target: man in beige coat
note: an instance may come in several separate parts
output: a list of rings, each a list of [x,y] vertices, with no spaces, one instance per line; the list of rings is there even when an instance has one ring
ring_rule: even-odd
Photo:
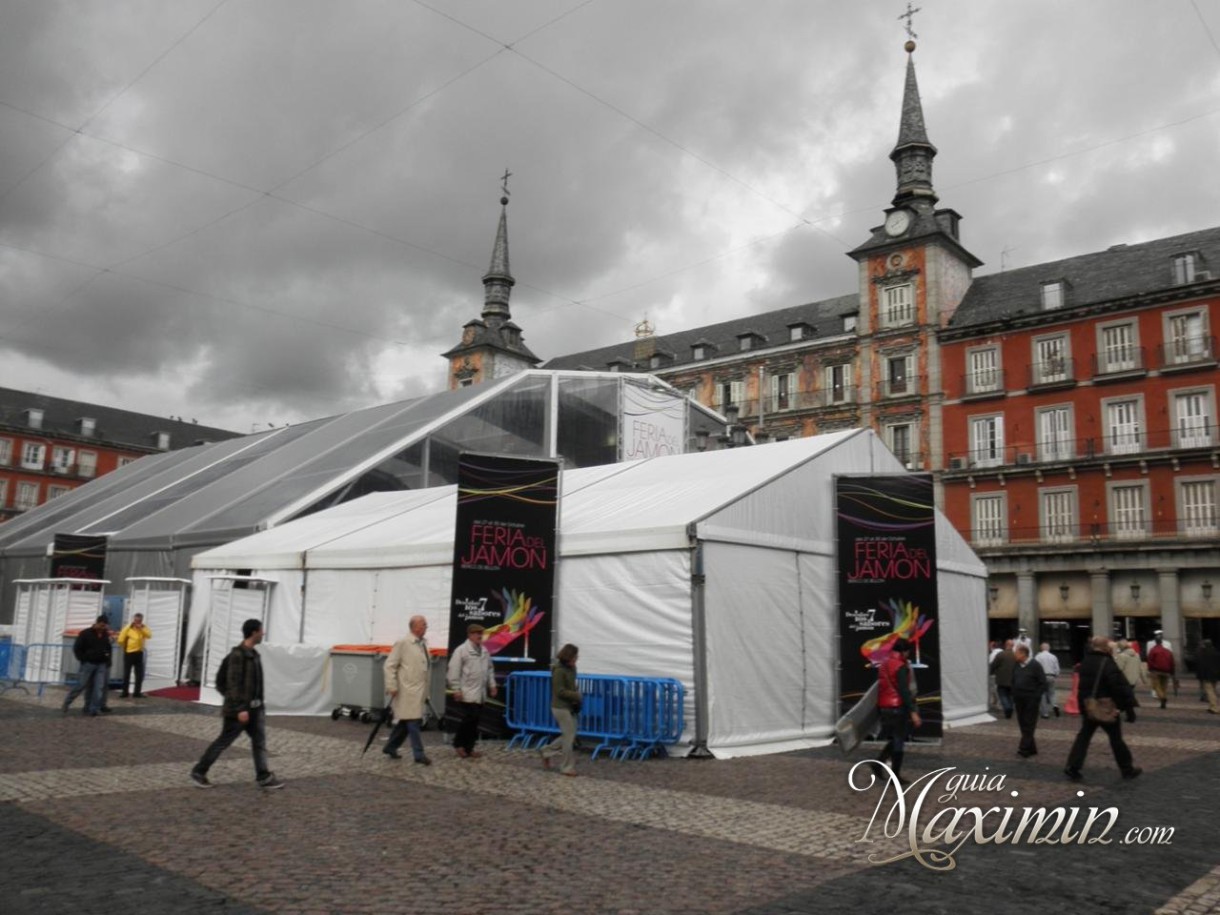
[[[422,616],[412,616],[409,622],[410,635],[395,644],[384,667],[385,688],[391,699],[391,705],[397,722],[383,751],[389,758],[401,759],[398,749],[409,735],[415,763],[431,766],[431,761],[425,753],[420,728],[425,706],[431,659],[424,636],[427,629],[427,620]]]
[[[1146,685],[1147,681],[1140,658],[1127,640],[1123,639],[1118,641],[1115,647],[1115,661],[1130,685],[1134,688]]]

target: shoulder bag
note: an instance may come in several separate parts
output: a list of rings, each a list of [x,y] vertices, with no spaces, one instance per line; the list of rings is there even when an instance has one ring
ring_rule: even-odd
[[[1120,713],[1114,701],[1111,697],[1098,698],[1096,694],[1107,658],[1103,658],[1093,685],[1092,694],[1083,701],[1084,712],[1087,719],[1098,724],[1107,724],[1117,721]]]

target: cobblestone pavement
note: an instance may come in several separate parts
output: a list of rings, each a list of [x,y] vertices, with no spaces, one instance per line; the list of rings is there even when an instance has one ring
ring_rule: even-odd
[[[1067,717],[1040,722],[1038,757],[1017,759],[1015,722],[1004,720],[949,732],[942,744],[912,746],[905,775],[927,776],[903,802],[913,808],[918,791],[941,769],[917,819],[922,824],[947,807],[996,808],[983,822],[991,835],[1005,808],[1061,810],[1117,810],[1112,844],[1014,843],[919,843],[936,870],[900,856],[911,849],[907,838],[882,835],[897,795],[852,790],[846,778],[850,763],[834,747],[728,761],[667,759],[638,762],[580,759],[581,778],[566,779],[542,770],[535,755],[488,743],[482,760],[457,760],[434,731],[426,734],[433,767],[386,759],[375,747],[360,755],[369,728],[344,720],[272,717],[267,731],[273,767],[289,787],[273,793],[255,787],[247,742],[241,738],[209,773],[217,788],[201,792],[186,777],[191,765],[220,730],[215,710],[168,700],[110,700],[115,713],[94,719],[60,713],[61,692],[49,689],[41,699],[10,692],[0,699],[0,910],[6,913],[131,912],[435,913],[810,913],[890,906],[909,912],[1028,912],[1032,900],[1073,912],[1220,913],[1220,719],[1184,695],[1123,729],[1145,775],[1131,782],[1120,779],[1103,734],[1095,737],[1081,785],[1066,781],[1061,767],[1080,720]],[[954,773],[980,777],[944,800]],[[1130,829],[1147,828],[1145,844],[1122,843]],[[1152,841],[1159,827],[1172,827],[1171,845]]]

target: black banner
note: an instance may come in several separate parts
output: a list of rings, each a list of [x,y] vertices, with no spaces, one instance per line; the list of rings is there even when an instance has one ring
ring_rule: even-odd
[[[89,536],[65,534],[55,534],[53,550],[50,561],[49,578],[101,579],[104,575],[105,561],[108,539],[104,536]]]
[[[840,715],[850,710],[876,680],[875,668],[888,657],[891,644],[901,637],[913,643],[909,661],[915,674],[920,714],[923,721],[918,736],[940,738],[943,725],[938,629],[935,524],[932,477],[928,474],[896,474],[879,476],[841,476],[836,478],[840,649]]]
[[[470,454],[460,456],[448,651],[452,651],[466,639],[467,624],[478,622],[485,627],[483,646],[497,659],[497,672],[544,669],[550,664],[554,609],[553,595],[559,463],[553,461]]]

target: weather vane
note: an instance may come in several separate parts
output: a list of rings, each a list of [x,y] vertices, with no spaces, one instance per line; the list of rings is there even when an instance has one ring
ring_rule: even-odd
[[[920,12],[922,8],[913,8],[910,0],[908,0],[906,12],[898,17],[899,20],[906,20],[905,28],[909,39],[912,40],[918,37],[912,28],[912,21],[914,14]]]
[[[502,177],[502,192],[505,197],[510,196],[510,192],[508,189],[508,180],[513,174],[506,168],[504,175]]]

